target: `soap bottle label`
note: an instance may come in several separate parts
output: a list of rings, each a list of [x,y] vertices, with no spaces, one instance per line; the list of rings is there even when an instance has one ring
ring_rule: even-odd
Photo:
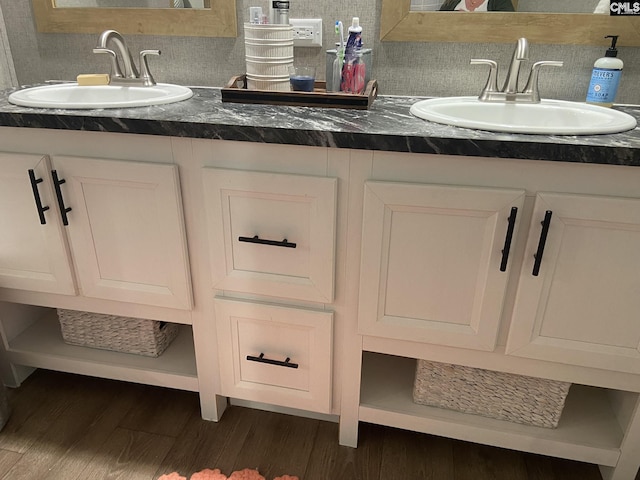
[[[593,70],[591,81],[588,90],[586,101],[594,103],[613,103],[619,86],[622,71],[617,69],[595,68]]]

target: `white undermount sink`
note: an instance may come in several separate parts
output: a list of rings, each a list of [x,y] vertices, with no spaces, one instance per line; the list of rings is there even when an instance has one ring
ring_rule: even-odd
[[[194,94],[189,88],[183,86],[171,84],[158,84],[154,86],[127,86],[107,85],[81,86],[76,83],[65,83],[33,87],[17,91],[11,94],[8,99],[10,103],[21,106],[40,108],[82,109],[117,108],[122,108],[146,106],[166,104],[186,100]]]
[[[411,106],[410,112],[420,118],[438,123],[474,129],[498,132],[536,134],[565,135],[583,135],[617,133],[635,128],[637,123],[635,118],[623,112],[609,108],[589,104],[558,100],[543,99],[540,103],[505,103],[480,101],[475,97],[445,97],[419,101]]]

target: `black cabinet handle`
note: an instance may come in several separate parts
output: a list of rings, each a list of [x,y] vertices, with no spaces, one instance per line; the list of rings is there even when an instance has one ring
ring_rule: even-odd
[[[46,219],[44,213],[45,211],[49,210],[50,206],[43,206],[42,203],[38,188],[38,184],[44,180],[41,178],[36,178],[35,173],[33,169],[29,169],[28,172],[35,201],[40,221],[42,225],[46,224]]]
[[[550,225],[552,215],[552,211],[546,210],[544,220],[541,222],[542,228],[536,254],[534,254],[535,261],[532,273],[533,276],[538,276],[545,247],[548,233]]]
[[[68,226],[68,220],[67,213],[73,209],[70,207],[65,207],[64,201],[61,190],[60,185],[64,184],[67,181],[64,179],[59,179],[58,175],[56,170],[52,170],[52,174],[58,203],[60,209],[63,225]]]
[[[260,239],[258,235],[251,237],[246,237],[240,236],[237,241],[259,244],[290,248],[296,248],[297,244],[290,242],[285,238],[284,240],[280,241],[268,240],[264,239]]]
[[[285,367],[297,369],[299,365],[296,363],[291,363],[289,356],[283,361],[274,360],[270,359],[264,357],[264,353],[260,353],[258,357],[249,355],[245,358],[249,361],[253,361],[256,362]]]
[[[508,219],[508,226],[503,249],[502,250],[502,258],[500,267],[500,271],[505,273],[507,266],[508,260],[511,246],[515,224],[516,219],[518,211],[518,207],[512,207],[510,215]]]

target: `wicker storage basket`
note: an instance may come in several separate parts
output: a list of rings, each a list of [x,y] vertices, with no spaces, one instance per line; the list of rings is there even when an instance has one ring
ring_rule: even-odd
[[[58,309],[58,316],[64,341],[70,344],[154,357],[158,357],[178,334],[178,325],[165,322],[70,310]]]
[[[443,363],[418,360],[416,371],[413,394],[414,402],[425,405],[440,407],[467,413],[525,424],[551,428],[557,427],[571,383],[536,378]]]

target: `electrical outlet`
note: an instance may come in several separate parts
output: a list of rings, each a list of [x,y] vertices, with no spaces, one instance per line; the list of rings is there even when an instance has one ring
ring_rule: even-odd
[[[322,19],[290,19],[289,21],[293,28],[293,32],[294,46],[303,47],[322,47]]]

